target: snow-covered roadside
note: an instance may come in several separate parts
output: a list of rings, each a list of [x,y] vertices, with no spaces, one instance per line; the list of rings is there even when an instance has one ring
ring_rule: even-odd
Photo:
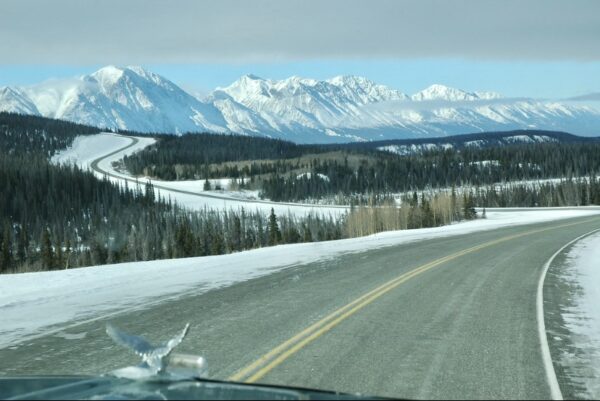
[[[179,205],[192,210],[198,210],[206,208],[219,209],[236,209],[243,207],[247,210],[259,210],[268,213],[272,207],[278,215],[305,215],[309,213],[314,213],[326,216],[337,216],[346,212],[348,208],[327,205],[297,204],[277,204],[254,201],[258,196],[257,191],[209,191],[208,195],[215,195],[219,198],[176,192],[181,191],[192,192],[199,195],[208,194],[204,189],[204,180],[192,181],[164,181],[154,180],[144,177],[137,180],[142,185],[149,181],[156,185],[167,189],[156,189],[157,196],[176,201]],[[75,164],[84,169],[89,169],[93,161],[124,147],[131,143],[130,138],[110,133],[103,133],[95,135],[77,137],[70,148],[60,152],[52,158],[52,162],[58,164],[70,163]],[[137,137],[138,143],[127,149],[116,153],[102,160],[98,165],[100,169],[123,179],[110,177],[111,181],[122,184],[133,177],[113,169],[113,162],[120,161],[125,155],[130,155],[155,143],[155,139],[148,137]],[[222,187],[228,187],[230,179],[216,179],[210,180],[213,187],[218,184]]]
[[[577,289],[572,300],[572,306],[563,312],[563,318],[570,333],[569,338],[575,347],[581,351],[576,354],[571,353],[563,356],[565,365],[577,367],[578,377],[574,378],[580,383],[587,393],[585,398],[596,399],[600,398],[600,233],[596,233],[576,243],[567,254],[566,279]]]
[[[63,330],[76,322],[103,317],[120,311],[147,306],[151,303],[191,293],[200,293],[258,277],[264,276],[291,266],[334,258],[342,255],[428,239],[458,235],[512,226],[584,216],[599,215],[599,210],[584,210],[488,212],[488,219],[461,223],[443,227],[382,233],[366,237],[326,242],[282,245],[226,255],[194,258],[118,264],[60,271],[6,275],[0,275],[0,348],[10,346],[39,335]]]
[[[71,147],[58,153],[52,157],[51,162],[57,164],[74,164],[83,169],[89,169],[92,162],[100,156],[108,154],[126,146],[131,143],[131,139],[115,134],[107,133],[97,134],[98,135],[80,136],[76,137]],[[156,141],[152,138],[139,138],[140,140],[136,146],[128,150],[125,154],[131,154],[152,144]]]

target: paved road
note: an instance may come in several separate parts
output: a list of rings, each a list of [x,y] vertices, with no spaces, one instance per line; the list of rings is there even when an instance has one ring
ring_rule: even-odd
[[[178,189],[160,184],[160,181],[152,180],[152,184],[156,188],[164,191],[196,196],[202,198],[206,198],[215,199],[245,204],[263,204],[277,206],[301,207],[339,209],[343,210],[350,208],[348,206],[338,205],[326,205],[277,202],[261,200],[254,200],[224,196],[215,193],[197,192]],[[117,175],[105,170],[100,167],[100,163],[104,160],[128,149],[134,146],[139,142],[139,138],[128,136],[122,136],[131,140],[131,143],[99,158],[93,161],[90,165],[91,169],[99,173],[113,178],[132,183],[141,183],[134,178],[129,178],[123,175]]]
[[[417,398],[550,398],[550,392],[542,359],[536,316],[536,291],[543,266],[556,250],[573,239],[600,226],[600,218],[581,218],[565,221],[532,225],[431,240],[349,255],[326,262],[297,266],[262,278],[113,317],[112,322],[128,331],[144,335],[153,340],[164,340],[190,322],[193,329],[178,351],[202,354],[208,359],[210,377],[293,385],[388,396]],[[0,374],[97,373],[136,363],[136,358],[111,343],[104,333],[104,321],[99,321],[71,328],[65,335],[42,337],[14,348],[0,350]]]

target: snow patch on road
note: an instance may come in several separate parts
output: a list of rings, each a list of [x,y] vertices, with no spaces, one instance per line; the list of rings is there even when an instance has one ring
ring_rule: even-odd
[[[61,271],[0,275],[0,348],[7,347],[37,336],[67,330],[75,323],[109,316],[123,311],[147,307],[155,303],[188,295],[201,293],[270,274],[289,267],[313,262],[329,260],[345,254],[363,252],[385,247],[436,238],[452,236],[512,226],[586,216],[597,215],[599,211],[590,209],[572,210],[560,210],[506,211],[489,211],[487,219],[461,223],[443,227],[387,232],[365,237],[315,243],[291,244],[252,250],[225,255],[98,266]]]

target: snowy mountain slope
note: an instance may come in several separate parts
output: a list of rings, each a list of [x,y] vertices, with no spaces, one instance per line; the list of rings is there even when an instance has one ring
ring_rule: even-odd
[[[54,86],[50,83],[27,88],[26,92],[44,116],[74,121],[102,127],[124,129],[147,132],[225,131],[226,123],[221,114],[213,105],[202,102],[184,91],[176,85],[162,77],[138,67],[119,68],[108,65],[92,74]]]
[[[24,93],[18,89],[7,87],[2,87],[0,90],[0,111],[33,115],[40,115],[40,114],[37,108],[30,98]]]
[[[347,76],[341,76],[325,81],[319,81],[311,79],[304,79],[296,76],[280,81],[267,80],[251,75],[247,75],[225,88],[218,88],[211,96],[217,96],[222,93],[229,95],[234,101],[252,110],[259,115],[277,131],[299,127],[322,130],[339,126],[348,118],[372,121],[376,118],[370,111],[360,107],[367,104],[388,101],[404,100],[408,98],[405,94],[388,88],[361,77]]]
[[[449,137],[443,139],[439,138],[434,141],[421,141],[410,143],[410,139],[399,143],[389,143],[385,142],[380,146],[376,146],[376,149],[401,155],[419,154],[428,151],[435,151],[452,149],[456,148],[473,147],[482,148],[496,146],[503,146],[515,144],[550,143],[555,143],[559,142],[568,143],[572,140],[575,141],[581,140],[580,136],[569,138],[568,134],[548,132],[544,135],[544,131],[513,131],[515,132],[493,133],[489,133],[485,135],[469,135]],[[374,146],[378,142],[373,142]]]
[[[470,93],[441,85],[433,85],[422,91],[410,96],[360,77],[350,76],[341,76],[324,81],[294,77],[279,81],[267,80],[249,74],[225,88],[219,88],[210,96],[229,95],[231,99],[227,115],[246,113],[247,121],[236,126],[237,130],[248,132],[259,124],[269,123],[271,129],[265,128],[262,132],[272,136],[278,136],[301,142],[308,142],[305,138],[308,134],[324,136],[319,142],[342,142],[352,140],[376,140],[425,136],[443,136],[476,132],[521,129],[548,129],[569,131],[585,135],[599,134],[600,112],[587,106],[576,106],[553,102],[544,102],[531,99],[505,99],[493,92],[478,92]]]
[[[453,101],[467,101],[486,100],[501,99],[503,95],[493,92],[476,92],[470,93],[462,90],[449,87],[439,84],[435,84],[411,96],[410,99],[414,101],[432,101],[436,100]]]
[[[437,84],[410,96],[362,77],[340,76],[327,80],[306,79],[295,76],[281,80],[264,79],[253,75],[246,75],[225,88],[218,88],[204,99],[197,99],[167,79],[138,67],[121,68],[109,66],[89,75],[64,82],[51,82],[26,88],[0,88],[0,110],[47,116],[103,127],[149,132],[179,133],[205,131],[276,137],[299,142],[340,142],[445,136],[478,132],[524,129],[540,129],[571,132],[580,135],[600,135],[600,108],[583,102],[570,101],[560,102],[529,99],[511,99],[492,92],[469,92]]]

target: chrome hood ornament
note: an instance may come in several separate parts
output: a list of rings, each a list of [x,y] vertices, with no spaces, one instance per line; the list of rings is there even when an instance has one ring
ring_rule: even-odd
[[[154,346],[141,336],[131,335],[120,330],[111,324],[107,324],[106,331],[109,337],[117,344],[133,351],[142,358],[142,363],[136,367],[131,367],[117,370],[112,373],[118,376],[130,378],[140,378],[156,376],[166,373],[168,367],[173,367],[184,370],[188,374],[199,377],[206,373],[206,363],[204,358],[191,355],[177,354],[173,354],[173,350],[183,341],[189,332],[190,325],[189,322],[181,332],[167,341],[157,346]]]

